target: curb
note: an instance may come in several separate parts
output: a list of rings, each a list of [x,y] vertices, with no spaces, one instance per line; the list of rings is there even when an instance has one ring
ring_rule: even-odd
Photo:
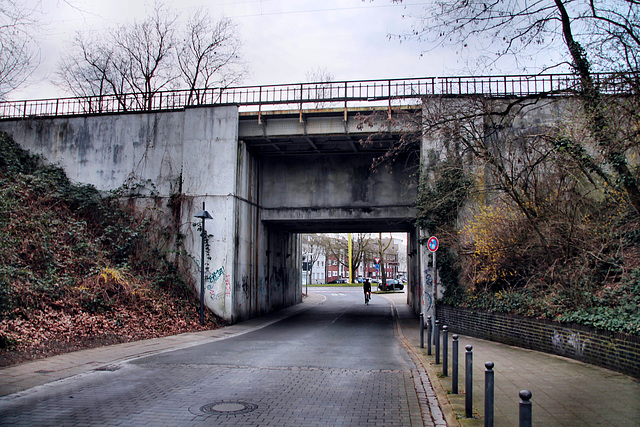
[[[459,394],[451,394],[449,390],[451,390],[451,377],[442,377],[437,368],[443,365],[435,365],[435,355],[426,355],[426,350],[421,348],[417,348],[426,366],[426,370],[433,385],[438,399],[441,402],[445,401],[448,414],[447,422],[451,422],[454,426],[484,426],[484,420],[479,414],[475,408],[473,408],[474,418],[465,418],[465,395],[463,389],[464,383],[460,384],[459,390]]]
[[[443,426],[460,427],[461,425],[444,389],[431,365],[431,362],[422,354],[421,349],[415,347],[408,338],[404,334],[395,303],[390,299],[386,298],[391,304],[393,309],[395,328],[402,345],[409,354],[420,374],[420,378],[413,379],[422,387],[415,387],[419,394],[423,394],[417,388],[422,388],[427,396],[421,396],[421,405],[429,407],[431,418],[435,426]]]

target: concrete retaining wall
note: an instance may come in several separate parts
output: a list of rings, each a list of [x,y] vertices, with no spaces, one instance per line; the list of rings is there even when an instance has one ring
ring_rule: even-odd
[[[216,314],[233,323],[301,301],[301,296],[296,283],[274,283],[270,278],[272,272],[258,267],[265,261],[267,250],[257,248],[267,240],[267,231],[260,221],[257,193],[258,163],[238,140],[238,112],[236,106],[186,109],[182,111],[0,121],[0,130],[8,133],[24,148],[41,155],[49,162],[60,165],[73,181],[91,184],[101,191],[114,190],[126,184],[137,186],[141,205],[147,205],[143,197],[152,195],[166,200],[173,194],[183,194],[179,221],[186,251],[193,255],[192,273],[199,292],[201,238],[193,223],[200,221],[193,217],[204,202],[213,219],[206,222],[206,229],[209,236],[210,260],[206,260],[205,304]],[[168,207],[164,215],[169,219],[173,215]]]
[[[437,306],[437,317],[441,325],[448,325],[451,337],[451,332],[563,356],[640,378],[640,337],[627,334],[604,331],[579,325],[568,325],[546,320],[527,318],[514,315],[446,306]]]

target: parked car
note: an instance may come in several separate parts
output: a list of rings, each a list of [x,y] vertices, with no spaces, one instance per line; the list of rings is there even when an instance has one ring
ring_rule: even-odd
[[[378,284],[378,290],[380,291],[384,291],[403,290],[404,288],[404,284],[402,284],[399,280],[393,279],[387,279],[386,282],[386,286],[381,283]]]

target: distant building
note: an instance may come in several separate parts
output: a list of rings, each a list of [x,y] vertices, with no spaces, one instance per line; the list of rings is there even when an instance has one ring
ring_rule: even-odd
[[[340,260],[335,256],[325,254],[324,248],[314,244],[313,238],[309,235],[304,235],[302,241],[302,284],[313,284],[330,283],[340,280],[349,280],[349,274],[348,267],[349,263],[348,254],[344,253],[339,254]],[[381,247],[386,248],[381,265],[376,266],[375,259],[380,255],[374,250],[364,255],[364,259],[354,273],[353,281],[360,280],[366,277],[371,279],[382,280],[382,273],[380,269],[383,264],[387,279],[403,279],[406,275],[406,254],[399,253],[406,250],[401,239],[395,239],[383,238]],[[405,260],[403,266],[401,260]]]
[[[303,238],[302,245],[302,285],[322,284],[327,282],[326,277],[326,257],[323,248],[316,245],[313,245],[311,239]]]

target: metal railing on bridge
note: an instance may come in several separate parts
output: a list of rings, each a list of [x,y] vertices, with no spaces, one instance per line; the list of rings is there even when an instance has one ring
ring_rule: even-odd
[[[8,119],[50,116],[65,116],[152,111],[170,111],[192,106],[219,105],[237,105],[246,111],[262,111],[266,109],[301,109],[305,106],[322,107],[348,106],[348,104],[371,105],[376,102],[386,102],[390,107],[392,101],[411,102],[430,96],[466,96],[479,95],[493,97],[520,97],[540,94],[571,95],[578,86],[578,78],[571,74],[546,74],[540,75],[473,76],[439,77],[287,84],[186,90],[160,91],[153,93],[134,93],[51,99],[11,101],[0,102],[0,119]],[[596,82],[603,93],[628,93],[632,90],[624,77],[608,74],[595,74]]]

